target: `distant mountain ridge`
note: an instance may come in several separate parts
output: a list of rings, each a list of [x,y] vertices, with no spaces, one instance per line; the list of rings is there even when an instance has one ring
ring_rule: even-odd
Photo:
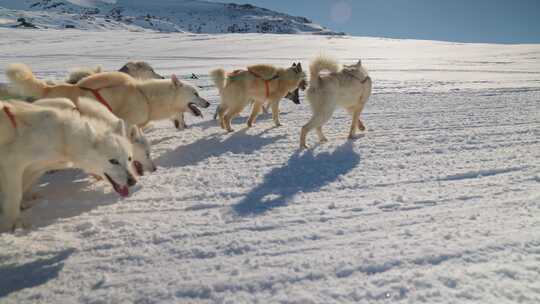
[[[316,24],[304,17],[298,17],[254,6],[249,4],[219,3],[200,0],[158,0],[154,1],[136,0],[0,0],[0,27],[28,27],[57,29],[72,28],[91,30],[118,30],[177,32],[206,33],[261,33],[294,34],[303,33],[307,34],[344,35]]]

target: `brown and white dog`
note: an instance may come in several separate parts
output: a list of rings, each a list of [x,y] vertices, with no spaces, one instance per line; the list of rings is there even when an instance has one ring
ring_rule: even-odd
[[[218,115],[220,119],[221,127],[232,133],[231,120],[236,116],[252,101],[254,102],[252,112],[247,123],[248,127],[251,127],[264,104],[269,104],[272,110],[273,119],[276,126],[280,126],[279,115],[279,102],[283,98],[290,92],[298,88],[300,84],[305,78],[305,74],[300,63],[294,63],[290,68],[280,68],[270,65],[256,65],[250,66],[245,70],[237,70],[227,75],[223,69],[219,69],[212,71],[210,75],[220,93],[221,101]]]

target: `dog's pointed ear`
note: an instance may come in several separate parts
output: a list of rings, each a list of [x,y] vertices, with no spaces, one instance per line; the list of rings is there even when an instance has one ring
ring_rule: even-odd
[[[131,142],[135,142],[139,141],[139,140],[141,136],[141,132],[138,126],[134,125],[130,127],[129,133],[129,137],[131,141]]]
[[[171,78],[172,82],[173,83],[175,87],[182,87],[183,85],[181,81],[179,80],[175,74],[172,74]]]
[[[297,68],[301,73],[302,69],[302,66],[300,62],[297,64]]]
[[[362,66],[362,63],[361,59],[359,59],[356,65],[358,66]]]
[[[114,131],[114,133],[115,133],[123,137],[125,137],[127,136],[126,131],[126,126],[123,120],[120,119],[116,124]]]
[[[296,67],[296,63],[293,63],[292,67]]]

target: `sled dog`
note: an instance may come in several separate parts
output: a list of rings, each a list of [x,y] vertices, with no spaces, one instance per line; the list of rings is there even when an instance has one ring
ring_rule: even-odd
[[[136,125],[142,128],[151,121],[171,118],[178,113],[190,111],[199,114],[196,104],[206,109],[210,104],[200,96],[194,87],[181,81],[173,74],[171,80],[161,79],[137,80],[127,74],[119,72],[105,72],[92,75],[81,80],[76,84],[61,84],[51,85],[36,78],[28,66],[21,64],[11,64],[6,71],[7,76],[10,81],[10,89],[14,91],[16,95],[34,97],[40,99],[62,97],[68,98],[76,104],[80,97],[88,97],[93,99],[105,106],[114,114],[125,121],[129,126]]]
[[[49,108],[18,101],[0,102],[0,125],[11,127],[14,131],[9,141],[0,145],[0,188],[3,192],[0,216],[0,231],[6,231],[16,228],[20,221],[20,206],[26,183],[32,182],[35,177],[23,175],[34,172],[26,170],[32,166],[41,166],[49,168],[79,168],[90,174],[97,175],[108,181],[119,195],[124,197],[129,195],[129,187],[137,184],[132,171],[132,146],[126,138],[125,125],[121,120],[113,131],[107,125],[94,119],[82,117],[75,111]]]
[[[300,95],[299,90],[305,91],[307,86],[307,81],[303,80],[296,89],[288,93],[287,94],[284,98],[289,100],[293,102],[295,104],[300,104]],[[220,110],[220,106],[218,105],[214,114],[213,119],[216,120],[218,116],[218,114]],[[268,109],[266,105],[263,105],[262,109],[265,114],[269,114]],[[253,102],[250,103],[253,105]]]
[[[144,61],[129,61],[117,71],[120,72],[125,73],[136,79],[140,79],[144,80],[149,79],[166,79],[156,72],[150,64]],[[65,82],[71,84],[75,84],[81,80],[90,76],[96,74],[104,72],[102,66],[97,66],[93,68],[80,68],[72,70],[69,75]]]
[[[290,68],[279,68],[269,65],[256,65],[250,66],[245,70],[237,70],[227,75],[223,69],[219,69],[212,71],[210,75],[220,94],[221,100],[218,113],[220,119],[221,127],[229,132],[233,131],[231,124],[231,120],[235,117],[248,105],[250,101],[254,102],[252,111],[247,123],[250,128],[254,123],[258,114],[265,103],[269,104],[272,110],[273,119],[276,126],[280,126],[279,115],[279,103],[282,98],[286,96],[289,92],[294,91],[305,78],[305,74],[300,63],[294,63]]]
[[[336,107],[339,106],[343,107],[352,114],[352,122],[348,138],[353,139],[357,129],[364,131],[365,127],[359,117],[372,91],[372,81],[370,77],[359,60],[356,64],[340,66],[336,60],[324,57],[318,57],[310,64],[310,84],[306,94],[312,110],[313,115],[309,122],[302,127],[300,139],[300,148],[307,148],[306,141],[306,136],[311,130],[316,129],[320,142],[328,141],[322,131],[322,127],[331,117]],[[326,75],[321,75],[322,70],[326,70],[330,73]]]
[[[91,99],[82,97],[77,101],[78,107],[71,100],[64,98],[41,99],[34,102],[35,105],[45,106],[68,110],[78,111],[83,116],[94,118],[104,122],[112,128],[118,124],[120,119],[110,112],[107,108]],[[136,125],[130,127],[127,133],[128,134],[128,138],[133,146],[133,164],[136,172],[139,176],[143,176],[145,171],[148,172],[156,172],[156,167],[151,157],[151,147],[149,142],[144,134]]]
[[[166,79],[155,71],[151,65],[144,61],[130,61],[121,68],[118,71],[129,75],[136,79],[144,80],[151,79]],[[104,72],[101,66],[97,66],[94,68],[80,68],[72,71],[66,80],[66,83],[75,84],[83,79],[95,74]],[[184,112],[176,113],[176,118],[172,119],[176,128],[180,130],[187,128],[184,118]],[[202,117],[201,111],[193,104],[191,111],[193,115]],[[192,79],[199,79],[193,73],[192,75]],[[193,78],[194,75],[197,78]]]

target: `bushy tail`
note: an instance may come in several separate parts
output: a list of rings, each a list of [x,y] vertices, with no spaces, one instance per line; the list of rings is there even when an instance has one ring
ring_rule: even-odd
[[[226,74],[224,69],[215,69],[217,70],[213,70],[210,74],[210,76],[215,85],[218,89],[221,92],[225,86],[226,78]]]
[[[94,74],[103,72],[102,66],[98,66],[94,68],[82,68],[76,69],[71,71],[67,79],[66,78],[66,83],[72,84],[76,84],[77,83],[81,80],[85,78]]]
[[[320,85],[320,72],[324,70],[328,70],[329,72],[334,73],[339,72],[341,68],[338,62],[332,58],[320,56],[316,58],[311,62],[310,67],[310,86],[316,88]]]
[[[23,64],[18,63],[16,64],[11,64],[7,67],[6,74],[11,83],[9,87],[9,91],[13,94],[28,97],[34,97],[38,98],[42,97],[47,86],[45,82],[37,79],[31,70],[28,66]]]

